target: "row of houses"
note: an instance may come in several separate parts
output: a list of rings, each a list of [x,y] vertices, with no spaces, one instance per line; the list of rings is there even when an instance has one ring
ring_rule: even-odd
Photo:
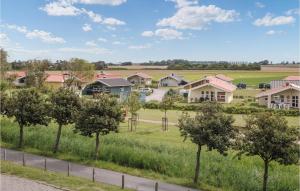
[[[223,103],[229,103],[233,101],[233,96],[236,86],[232,83],[233,79],[225,75],[219,74],[212,76],[206,76],[199,80],[188,82],[181,76],[172,73],[162,78],[158,82],[158,86],[163,87],[171,87],[182,86],[182,91],[187,94],[188,103],[200,102],[205,100],[216,101]],[[152,77],[143,73],[136,73],[127,77],[126,79],[119,76],[119,75],[101,72],[96,74],[91,81],[85,81],[78,78],[79,84],[78,86],[83,95],[92,95],[95,93],[109,93],[123,100],[127,98],[131,91],[133,86],[146,86],[152,84]],[[299,108],[300,76],[290,76],[281,80],[275,80],[271,81],[271,89],[262,92],[256,95],[259,105],[264,105],[270,108]],[[45,82],[48,85],[52,87],[64,87],[65,81],[69,79],[69,74],[65,72],[58,74],[48,73]],[[26,81],[26,72],[17,72],[17,77],[14,83],[17,86],[24,86]]]

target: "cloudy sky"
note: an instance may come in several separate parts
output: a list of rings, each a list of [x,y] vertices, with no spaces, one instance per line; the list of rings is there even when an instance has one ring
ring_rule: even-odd
[[[156,0],[26,0],[1,0],[0,46],[8,51],[10,60],[21,59],[68,59],[74,57],[78,57],[93,61],[102,60],[110,62],[131,61],[137,62],[142,61],[170,59],[207,60],[250,61],[256,61],[267,59],[277,62],[284,60],[293,61],[299,61],[299,0],[293,0]]]

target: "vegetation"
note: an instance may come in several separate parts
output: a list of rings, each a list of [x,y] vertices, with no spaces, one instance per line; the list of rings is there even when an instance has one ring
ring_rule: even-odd
[[[128,132],[127,128],[127,124],[121,122],[120,133],[111,133],[101,138],[101,151],[99,157],[101,161],[94,161],[94,139],[93,139],[73,133],[73,125],[62,129],[62,135],[60,145],[60,151],[54,156],[51,151],[53,145],[52,143],[56,136],[57,130],[57,124],[52,123],[46,128],[42,126],[33,126],[25,129],[25,145],[24,149],[39,154],[58,157],[61,159],[79,162],[85,164],[98,166],[135,175],[153,178],[184,185],[191,185],[191,180],[194,176],[194,172],[196,160],[194,154],[197,147],[188,140],[183,144],[177,127],[170,126],[169,131],[165,133],[161,133],[161,125],[157,124],[148,124],[140,122],[140,126],[136,132]],[[263,164],[259,157],[243,157],[241,161],[235,158],[236,152],[229,150],[226,158],[214,151],[206,152],[205,146],[201,158],[200,170],[201,184],[196,184],[201,188],[207,188],[207,190],[218,190],[212,187],[218,187],[225,191],[239,190],[243,191],[250,190],[258,191],[261,190],[262,179],[263,175],[260,170],[263,168]],[[282,166],[275,162],[270,162],[270,168],[269,191],[276,191],[280,190],[289,191],[293,191],[298,189],[298,183],[299,175],[297,165]],[[18,144],[18,124],[7,118],[1,118],[1,146],[13,146]],[[209,189],[206,185],[210,185]]]
[[[58,125],[57,137],[56,138],[55,144],[53,148],[53,152],[55,153],[58,151],[59,143],[61,135],[61,130],[63,125],[66,125],[74,123],[74,116],[76,112],[80,109],[80,101],[79,96],[75,94],[72,90],[61,88],[56,91],[52,93],[50,98],[51,108],[51,117],[55,120]]]
[[[35,125],[39,124],[43,125],[47,125],[49,121],[47,116],[48,110],[48,109],[43,97],[34,89],[24,89],[17,92],[13,92],[13,94],[10,98],[6,99],[7,103],[6,103],[1,106],[5,106],[4,110],[6,111],[5,114],[10,117],[14,117],[19,126],[20,133],[19,134],[19,148],[23,147],[24,127],[27,126]]]
[[[162,120],[164,121],[163,126],[163,130],[166,131],[168,127],[167,111],[171,109],[173,107],[174,103],[174,98],[171,96],[165,95],[167,96],[164,96],[162,101],[159,104],[159,109],[163,111],[164,113],[164,118]]]
[[[292,164],[297,164],[300,156],[299,147],[297,143],[298,139],[298,131],[293,128],[289,128],[285,119],[280,116],[269,113],[261,113],[249,117],[247,121],[247,126],[250,130],[245,132],[245,135],[242,139],[241,153],[245,153],[248,155],[257,155],[263,160],[264,164],[263,187],[263,191],[267,191],[268,172],[270,162],[274,160],[280,163],[285,165]]]
[[[1,79],[2,81],[6,72],[7,71],[11,68],[10,67],[7,61],[7,56],[8,56],[6,51],[5,50],[1,48],[0,51],[0,67],[1,71],[0,76],[1,74]]]
[[[133,121],[136,121],[137,115],[137,111],[141,109],[141,105],[142,106],[140,102],[139,93],[137,92],[131,92],[131,93],[125,103],[125,105],[131,115],[131,117],[130,130],[133,131],[133,126],[132,126]]]
[[[25,167],[6,161],[1,161],[1,173],[9,175],[12,175],[33,180],[40,181],[44,182],[48,184],[53,185],[64,188],[70,189],[74,191],[100,191],[98,190],[105,191],[121,191],[122,189],[116,186],[112,186],[101,183],[95,183],[90,180],[89,180],[82,178],[70,176],[66,176],[66,175],[61,173],[55,172],[44,171],[42,170],[30,167]],[[124,189],[127,190],[129,189]]]
[[[84,101],[83,105],[79,113],[75,122],[75,131],[80,133],[81,135],[91,137],[95,134],[96,136],[95,159],[98,159],[100,141],[99,143],[100,135],[104,135],[108,134],[112,131],[117,132],[119,124],[122,120],[122,114],[121,107],[117,104],[117,100],[108,96],[110,95],[103,94],[99,94],[96,100],[88,100]]]
[[[193,143],[197,145],[196,165],[195,170],[194,183],[198,182],[199,173],[200,169],[200,159],[201,149],[206,145],[209,151],[215,149],[221,154],[225,155],[230,145],[230,139],[234,139],[234,130],[232,126],[233,120],[232,116],[227,116],[222,113],[221,105],[215,102],[205,102],[200,110],[193,119],[186,112],[179,120],[179,129],[184,139],[190,138]]]
[[[47,77],[46,72],[48,65],[47,66],[48,62],[47,60],[30,60],[27,62],[26,69],[26,86],[29,87],[35,87],[40,89],[41,88],[44,86],[44,83]]]

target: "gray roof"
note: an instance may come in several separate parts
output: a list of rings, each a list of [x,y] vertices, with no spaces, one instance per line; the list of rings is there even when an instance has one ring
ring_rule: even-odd
[[[184,77],[178,76],[175,74],[171,74],[162,78],[161,79],[161,80],[169,77],[175,79],[179,84],[182,80],[183,81],[187,82],[182,78]]]
[[[97,81],[102,83],[110,87],[116,87],[131,86],[132,84],[128,81],[126,79],[120,78],[107,78],[105,79],[98,79]]]

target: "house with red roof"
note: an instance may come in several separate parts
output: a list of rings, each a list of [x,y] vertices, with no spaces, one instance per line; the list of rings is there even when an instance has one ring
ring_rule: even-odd
[[[136,73],[127,77],[127,80],[134,85],[139,85],[137,86],[143,85],[141,86],[146,85],[151,85],[152,81],[152,77],[147,74],[138,72],[139,73]]]
[[[188,102],[190,103],[195,102],[199,102],[207,100],[220,102],[221,103],[230,103],[233,99],[233,93],[236,89],[236,86],[229,82],[216,77],[217,76],[207,76],[202,79],[192,82],[184,86],[184,87],[188,92]]]
[[[263,105],[268,107],[269,108],[282,109],[297,108],[299,109],[300,83],[300,77],[298,76],[289,76],[281,80],[275,80],[271,81],[271,89],[269,90],[264,91],[256,95],[257,100],[259,105]]]

